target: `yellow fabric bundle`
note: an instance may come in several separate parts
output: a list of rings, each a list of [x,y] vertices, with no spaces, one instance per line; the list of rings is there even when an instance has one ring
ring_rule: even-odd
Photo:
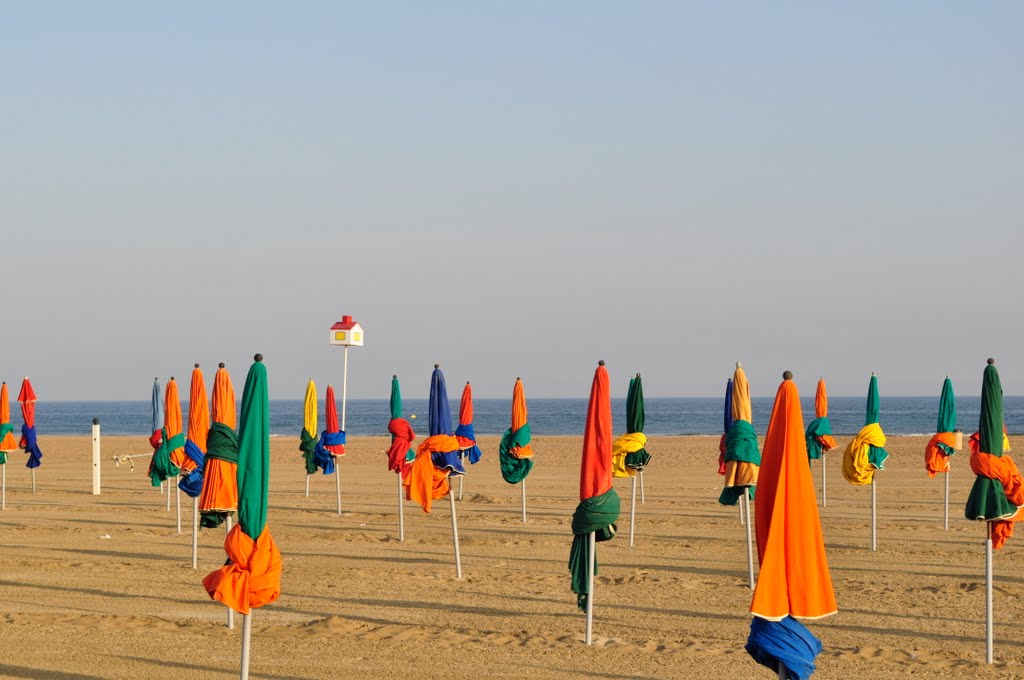
[[[624,434],[614,440],[612,446],[612,471],[614,477],[631,477],[636,474],[636,470],[626,467],[625,463],[627,455],[645,448],[647,438],[642,432]]]
[[[871,446],[882,448],[886,445],[886,436],[877,422],[865,426],[847,446],[843,455],[843,474],[847,481],[855,485],[869,485],[873,480],[874,468],[869,462],[868,455]]]

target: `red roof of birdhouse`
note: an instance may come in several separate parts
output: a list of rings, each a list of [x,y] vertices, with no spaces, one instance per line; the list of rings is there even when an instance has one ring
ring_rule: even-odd
[[[337,322],[332,326],[330,330],[349,330],[353,328],[358,325],[356,321],[353,320],[352,316],[346,315],[343,316],[341,321]]]

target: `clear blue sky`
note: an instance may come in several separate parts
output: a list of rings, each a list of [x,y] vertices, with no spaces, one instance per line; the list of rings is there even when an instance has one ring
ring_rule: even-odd
[[[43,399],[147,398],[152,380],[227,361],[239,383],[255,350],[266,354],[272,397],[301,398],[306,378],[341,384],[341,353],[327,347],[327,327],[346,312],[366,328],[367,346],[351,353],[350,397],[384,398],[396,370],[409,397],[425,395],[433,363],[441,362],[451,385],[471,379],[479,396],[507,396],[521,375],[531,396],[585,396],[596,360],[603,357],[624,395],[628,374],[641,371],[649,396],[719,395],[736,359],[745,362],[755,395],[773,394],[782,369],[792,368],[804,393],[824,374],[833,394],[862,394],[873,369],[885,395],[937,394],[948,372],[962,394],[978,393],[985,357],[997,357],[1007,393],[1024,394],[1024,323],[1020,311],[1024,254],[1024,39],[1024,5],[1013,2],[779,2],[264,3],[0,2],[0,67],[2,74],[0,181],[4,298],[0,329],[0,377],[15,385],[27,373]]]

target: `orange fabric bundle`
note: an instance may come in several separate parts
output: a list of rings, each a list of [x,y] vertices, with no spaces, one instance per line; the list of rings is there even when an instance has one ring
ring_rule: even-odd
[[[429,437],[420,444],[415,458],[403,480],[407,500],[418,502],[426,513],[430,512],[432,501],[440,499],[449,492],[448,469],[439,470],[433,464],[431,453],[437,452],[450,452],[458,449],[457,439],[452,435],[443,434]]]
[[[5,424],[10,424],[10,417],[9,394],[6,381],[0,387],[0,425]],[[17,451],[18,447],[17,439],[14,435],[13,430],[5,435],[0,441],[0,451],[5,452]]]
[[[943,444],[954,449],[956,442],[956,435],[951,432],[942,432],[933,436],[926,445],[925,450],[925,467],[930,478],[939,473],[948,473],[950,468],[949,456],[945,454],[938,444]]]
[[[763,450],[760,472],[761,477],[756,496],[755,520],[760,571],[750,610],[756,616],[775,622],[789,616],[804,618],[819,618],[835,613],[837,608],[822,535],[812,479],[807,461],[804,430],[797,387],[787,378],[778,389]]]
[[[1024,482],[1012,458],[1008,455],[996,456],[980,451],[979,434],[975,432],[970,439],[971,456],[970,461],[971,468],[974,473],[1001,482],[1008,502],[1019,508],[1024,505]],[[991,520],[993,549],[1000,549],[1013,534],[1013,524],[1021,514],[1019,510],[1014,517],[1001,520]]]
[[[237,510],[238,500],[237,475],[237,464],[217,458],[207,458],[204,470],[205,479],[203,488],[199,498],[199,507],[202,512],[233,512]]]
[[[219,601],[243,615],[249,614],[251,610],[276,601],[279,597],[282,568],[281,554],[270,533],[269,527],[265,526],[259,538],[255,541],[241,530],[240,525],[235,525],[225,538],[224,546],[229,562],[206,576],[202,582],[211,598]]]

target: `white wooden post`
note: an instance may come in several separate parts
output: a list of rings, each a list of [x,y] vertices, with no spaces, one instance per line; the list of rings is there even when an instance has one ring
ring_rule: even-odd
[[[94,417],[92,427],[92,495],[101,495],[100,437],[100,420]]]

